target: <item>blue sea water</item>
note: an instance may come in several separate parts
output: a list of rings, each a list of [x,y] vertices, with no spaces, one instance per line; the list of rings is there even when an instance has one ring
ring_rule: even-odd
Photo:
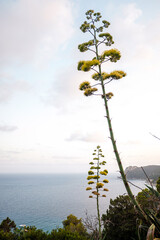
[[[15,221],[16,225],[24,224],[28,226],[35,226],[46,231],[50,231],[54,228],[58,227],[62,227],[62,222],[70,213],[80,218],[86,218],[86,210],[89,215],[96,215],[96,203],[95,199],[88,199],[89,192],[85,190],[87,186],[86,174],[0,174],[0,222],[7,217]],[[101,213],[105,213],[109,205],[110,198],[114,199],[119,195],[126,193],[125,189],[121,180],[117,176],[117,174],[108,174],[107,178],[109,182],[106,186],[110,191],[106,192],[107,198],[100,198],[100,203]],[[144,188],[144,181],[135,180],[131,182],[140,187]],[[134,194],[136,195],[140,190],[131,185]]]

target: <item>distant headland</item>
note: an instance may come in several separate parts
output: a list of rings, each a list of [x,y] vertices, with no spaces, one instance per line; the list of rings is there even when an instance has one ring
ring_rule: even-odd
[[[130,166],[125,169],[125,173],[127,177],[127,179],[138,179],[147,180],[147,178],[145,174],[146,173],[149,179],[154,182],[157,181],[160,176],[160,165],[151,165],[147,166],[140,167],[134,166]],[[143,170],[144,168],[144,172]]]

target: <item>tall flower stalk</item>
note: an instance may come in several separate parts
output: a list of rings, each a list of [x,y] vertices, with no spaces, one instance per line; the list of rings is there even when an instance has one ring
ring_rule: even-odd
[[[102,17],[100,13],[96,13],[92,10],[88,10],[86,14],[87,21],[82,24],[80,28],[82,32],[87,33],[87,32],[91,35],[93,39],[87,42],[85,42],[79,45],[78,48],[80,52],[84,52],[88,51],[93,52],[94,56],[91,60],[85,61],[80,61],[78,64],[78,70],[86,72],[92,70],[94,73],[91,78],[96,81],[96,84],[91,85],[91,83],[87,81],[81,83],[79,89],[84,92],[84,96],[100,95],[104,101],[104,104],[106,113],[106,117],[110,134],[110,138],[113,146],[113,150],[118,164],[120,173],[127,192],[132,202],[136,207],[139,212],[146,218],[146,216],[139,205],[134,196],[127,181],[126,177],[117,147],[113,132],[111,120],[108,106],[108,102],[113,96],[113,92],[106,92],[106,88],[107,84],[113,81],[116,81],[126,76],[126,74],[124,71],[120,70],[113,71],[109,73],[102,71],[102,65],[108,61],[113,62],[117,62],[121,57],[120,51],[116,49],[110,49],[106,50],[102,53],[100,53],[99,49],[101,45],[106,45],[104,46],[110,47],[114,42],[112,36],[107,32],[102,32],[107,28],[108,28],[110,24],[108,21],[104,20],[101,23],[102,25],[99,23]]]
[[[88,181],[89,179],[88,184],[93,186],[91,187],[87,187],[86,190],[88,191],[92,191],[92,194],[88,196],[91,198],[95,197],[96,198],[97,208],[97,213],[99,228],[99,239],[102,239],[101,226],[101,220],[99,202],[99,197],[105,197],[107,196],[103,193],[109,190],[103,186],[107,183],[108,183],[108,180],[106,179],[100,180],[101,175],[106,176],[108,173],[107,169],[101,170],[101,166],[104,166],[106,163],[106,161],[101,161],[101,158],[104,158],[104,156],[100,147],[101,146],[96,146],[98,147],[94,150],[93,157],[94,155],[93,159],[94,160],[89,163],[91,166],[89,172],[88,170],[88,175],[87,179]]]

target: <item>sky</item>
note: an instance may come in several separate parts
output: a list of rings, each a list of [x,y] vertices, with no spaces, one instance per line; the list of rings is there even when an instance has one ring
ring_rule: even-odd
[[[97,1],[87,0],[0,0],[0,113],[0,173],[70,173],[87,172],[89,168],[89,163],[92,159],[92,153],[97,145],[101,146],[107,165],[108,172],[117,172],[118,168],[110,141],[103,100],[98,96],[85,97],[79,89],[79,84],[85,80],[90,81],[92,72],[84,73],[77,70],[77,63],[81,60],[92,58],[90,53],[80,53],[77,47],[80,43],[93,39],[88,33],[84,34],[80,29],[80,25],[85,21],[85,12],[90,9],[102,13],[102,19],[108,20],[111,24],[107,30],[113,37],[115,43],[111,48],[116,48],[121,52],[122,58],[116,63],[106,63],[103,71],[124,70],[128,75],[121,80],[110,83],[107,87],[108,92],[113,92],[114,96],[109,102],[110,113],[112,119],[113,129],[118,148],[124,168],[131,166],[142,166],[160,164],[160,141],[150,134],[160,137],[160,110],[159,106],[160,98],[160,0],[120,0],[101,0]]]

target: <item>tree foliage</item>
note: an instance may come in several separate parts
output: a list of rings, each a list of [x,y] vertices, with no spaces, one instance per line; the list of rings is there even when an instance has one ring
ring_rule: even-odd
[[[160,177],[159,177],[156,184],[157,191],[160,193]]]
[[[3,228],[0,229],[0,240],[85,240],[89,239],[89,236],[83,224],[82,223],[81,219],[79,219],[72,214],[67,217],[67,219],[63,221],[63,224],[64,228],[53,229],[51,233],[45,232],[44,231],[33,226],[29,227],[26,227],[22,229],[14,228],[14,231],[10,231],[13,229],[12,226],[15,226],[13,221],[12,221],[8,218],[2,221],[2,223],[0,224]],[[10,227],[11,228],[6,227],[6,221]],[[9,223],[13,223],[10,226]],[[4,224],[5,222],[5,226],[4,228]]]
[[[134,206],[131,201],[128,195],[121,195],[117,197],[117,198],[113,200],[111,198],[109,208],[106,213],[102,215],[102,219],[104,224],[104,228],[103,233],[104,239],[109,240],[121,240],[138,239],[138,231],[140,231],[140,228],[138,228],[138,224],[140,223],[140,218],[139,213],[135,211]],[[141,235],[142,239],[145,239],[147,232],[148,231],[141,228]]]
[[[12,220],[8,217],[6,219],[1,222],[0,226],[0,230],[3,230],[5,232],[12,232],[10,231],[16,228],[16,225],[14,221],[10,221]]]
[[[63,225],[65,230],[72,232],[72,233],[75,232],[80,233],[78,234],[83,235],[85,236],[87,232],[83,224],[81,219],[79,219],[75,216],[71,214],[68,217],[67,215],[67,219],[63,221]]]
[[[68,230],[60,228],[57,229],[52,231],[50,235],[50,238],[47,240],[86,240],[89,238],[86,236],[82,235],[77,232],[72,232]]]
[[[147,210],[151,210],[154,213],[156,213],[156,203],[157,199],[155,199],[155,197],[151,191],[147,188],[144,189],[140,192],[138,193],[136,198],[139,203],[143,209]]]

